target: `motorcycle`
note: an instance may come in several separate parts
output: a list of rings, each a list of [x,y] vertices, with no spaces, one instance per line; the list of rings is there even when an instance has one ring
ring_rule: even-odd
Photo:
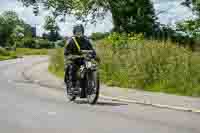
[[[72,90],[72,81],[68,80],[66,81],[65,86],[66,84],[65,91],[69,100],[70,101],[75,101],[77,97],[83,98],[87,98],[88,103],[94,105],[92,104],[96,104],[99,97],[100,84],[99,81],[98,64],[91,56],[91,55],[93,51],[89,50],[81,50],[82,54],[85,55],[83,59],[83,65],[81,65],[79,69],[76,74],[77,74],[78,79],[76,79],[76,89],[74,90]]]

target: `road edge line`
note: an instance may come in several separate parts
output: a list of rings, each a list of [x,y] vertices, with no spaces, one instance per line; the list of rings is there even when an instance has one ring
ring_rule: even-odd
[[[114,101],[118,101],[122,102],[131,103],[137,104],[150,106],[159,108],[168,109],[174,110],[187,112],[200,113],[200,110],[199,109],[189,108],[182,107],[178,106],[173,106],[161,104],[155,104],[148,101],[149,102],[143,102],[135,100],[126,99],[122,98],[114,97],[103,95],[101,95],[99,96],[105,99],[108,99]]]
[[[156,104],[152,103],[149,101],[143,102],[135,100],[131,100],[127,98],[114,97],[108,96],[101,94],[100,95],[101,98],[108,99],[114,101],[124,102],[134,104],[138,104],[142,105],[155,107],[158,108],[169,109],[174,110],[187,112],[200,113],[200,109],[188,108],[177,106],[173,106],[161,104]],[[62,87],[46,85],[47,84],[42,84],[42,83],[37,81],[33,79],[30,78],[32,77],[27,77],[29,76],[25,74],[26,70],[25,69],[22,73],[22,74],[25,79],[30,81],[36,84],[37,84],[42,87],[55,88],[63,89]],[[45,62],[38,62],[29,67],[30,68],[29,70],[35,66],[39,65]]]

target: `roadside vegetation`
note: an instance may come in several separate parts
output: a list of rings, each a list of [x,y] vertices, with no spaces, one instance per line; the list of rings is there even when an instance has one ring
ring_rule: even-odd
[[[0,61],[4,60],[13,59],[17,58],[16,54],[14,54],[5,50],[6,49],[0,48]]]
[[[200,55],[182,47],[179,47],[175,44],[170,41],[160,41],[150,40],[144,39],[143,34],[132,34],[126,35],[115,33],[100,41],[96,44],[96,48],[97,52],[101,59],[100,71],[102,84],[104,83],[110,86],[117,86],[127,88],[131,88],[148,91],[164,92],[169,93],[180,95],[195,96],[200,96]],[[63,78],[64,72],[64,58],[62,49],[58,49],[51,53],[50,57],[50,61],[49,70],[58,76]]]
[[[24,56],[29,55],[48,55],[48,52],[52,50],[46,49],[38,49],[22,48],[18,48],[14,51],[3,49],[5,48],[0,48],[0,61],[4,60],[13,59]]]
[[[49,66],[48,68],[50,72],[54,74],[60,78],[63,78],[64,76],[64,52],[63,48],[60,48],[52,50],[49,54],[50,58]]]
[[[1,13],[0,14],[0,60],[14,59],[25,55],[47,55],[50,50],[56,47],[63,47],[65,43],[64,39],[59,35],[58,31],[59,29],[56,22],[55,23],[55,19],[50,17],[46,17],[45,20],[44,29],[48,32],[44,33],[42,37],[38,37],[36,34],[36,28],[28,24],[23,20],[19,17],[17,13],[12,11],[5,11]]]
[[[0,46],[5,48],[14,49],[9,51],[7,55],[4,52],[2,58],[12,58],[20,54],[33,54],[30,49],[27,53],[24,49],[19,52],[18,48],[28,48],[37,49],[46,48],[50,49],[56,47],[57,49],[50,52],[51,59],[49,68],[51,72],[56,73],[59,77],[63,77],[64,73],[64,64],[63,49],[58,47],[63,47],[65,43],[64,39],[59,34],[59,30],[58,21],[63,22],[67,19],[66,15],[71,15],[86,24],[90,22],[94,24],[98,20],[104,19],[110,13],[112,17],[113,29],[104,34],[100,33],[93,33],[90,38],[94,40],[96,49],[102,61],[100,67],[101,78],[102,82],[108,85],[129,88],[134,88],[142,90],[165,92],[169,93],[192,96],[200,96],[200,55],[194,52],[200,48],[199,41],[200,43],[200,4],[196,4],[196,1],[190,0],[184,0],[181,5],[191,9],[196,18],[181,21],[174,25],[165,25],[160,23],[159,16],[164,10],[159,12],[154,9],[154,2],[150,0],[123,0],[119,1],[105,0],[85,0],[73,1],[49,0],[44,0],[40,1],[32,0],[18,0],[26,6],[33,7],[33,14],[38,15],[41,10],[40,5],[41,5],[50,12],[45,18],[44,28],[45,32],[42,37],[37,37],[33,31],[34,28],[19,18],[16,13],[9,11],[5,12],[0,15]],[[48,52],[37,52],[41,55]],[[58,42],[57,40],[62,40]]]

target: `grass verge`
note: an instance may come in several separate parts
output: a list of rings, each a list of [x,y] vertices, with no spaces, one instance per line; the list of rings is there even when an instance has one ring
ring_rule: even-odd
[[[100,41],[96,44],[96,48],[97,52],[101,59],[100,72],[101,82],[102,82],[110,86],[116,86],[126,88],[132,88],[147,91],[162,92],[179,95],[194,96],[200,96],[200,55],[197,53],[193,53],[189,50],[178,46],[170,42],[162,42],[151,40],[147,40],[139,38],[136,37],[126,38],[126,45],[123,45],[123,40],[119,37],[115,40],[105,39]],[[63,49],[58,49],[50,54],[51,59],[50,62],[49,70],[53,73],[59,77],[63,77],[64,63]]]
[[[18,57],[21,57],[25,55],[48,55],[48,54],[50,50],[48,49],[37,49],[21,48],[17,48],[16,51],[8,51],[2,48],[0,48],[0,61],[12,59],[14,59]]]

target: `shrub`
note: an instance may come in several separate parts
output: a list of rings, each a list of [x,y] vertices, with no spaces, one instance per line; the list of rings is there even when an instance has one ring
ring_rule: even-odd
[[[36,43],[34,48],[39,48],[37,49],[46,48],[47,49],[54,48],[54,43],[49,41],[45,39],[40,39],[36,40]]]
[[[109,33],[105,33],[97,32],[96,33],[92,33],[91,37],[89,37],[93,40],[99,40],[103,39],[109,35]]]
[[[0,48],[0,55],[3,56],[9,56],[10,54],[6,49],[2,48]]]
[[[27,48],[35,48],[35,46],[36,42],[35,42],[34,38],[30,37],[26,37],[22,39],[22,44],[18,47]]]

